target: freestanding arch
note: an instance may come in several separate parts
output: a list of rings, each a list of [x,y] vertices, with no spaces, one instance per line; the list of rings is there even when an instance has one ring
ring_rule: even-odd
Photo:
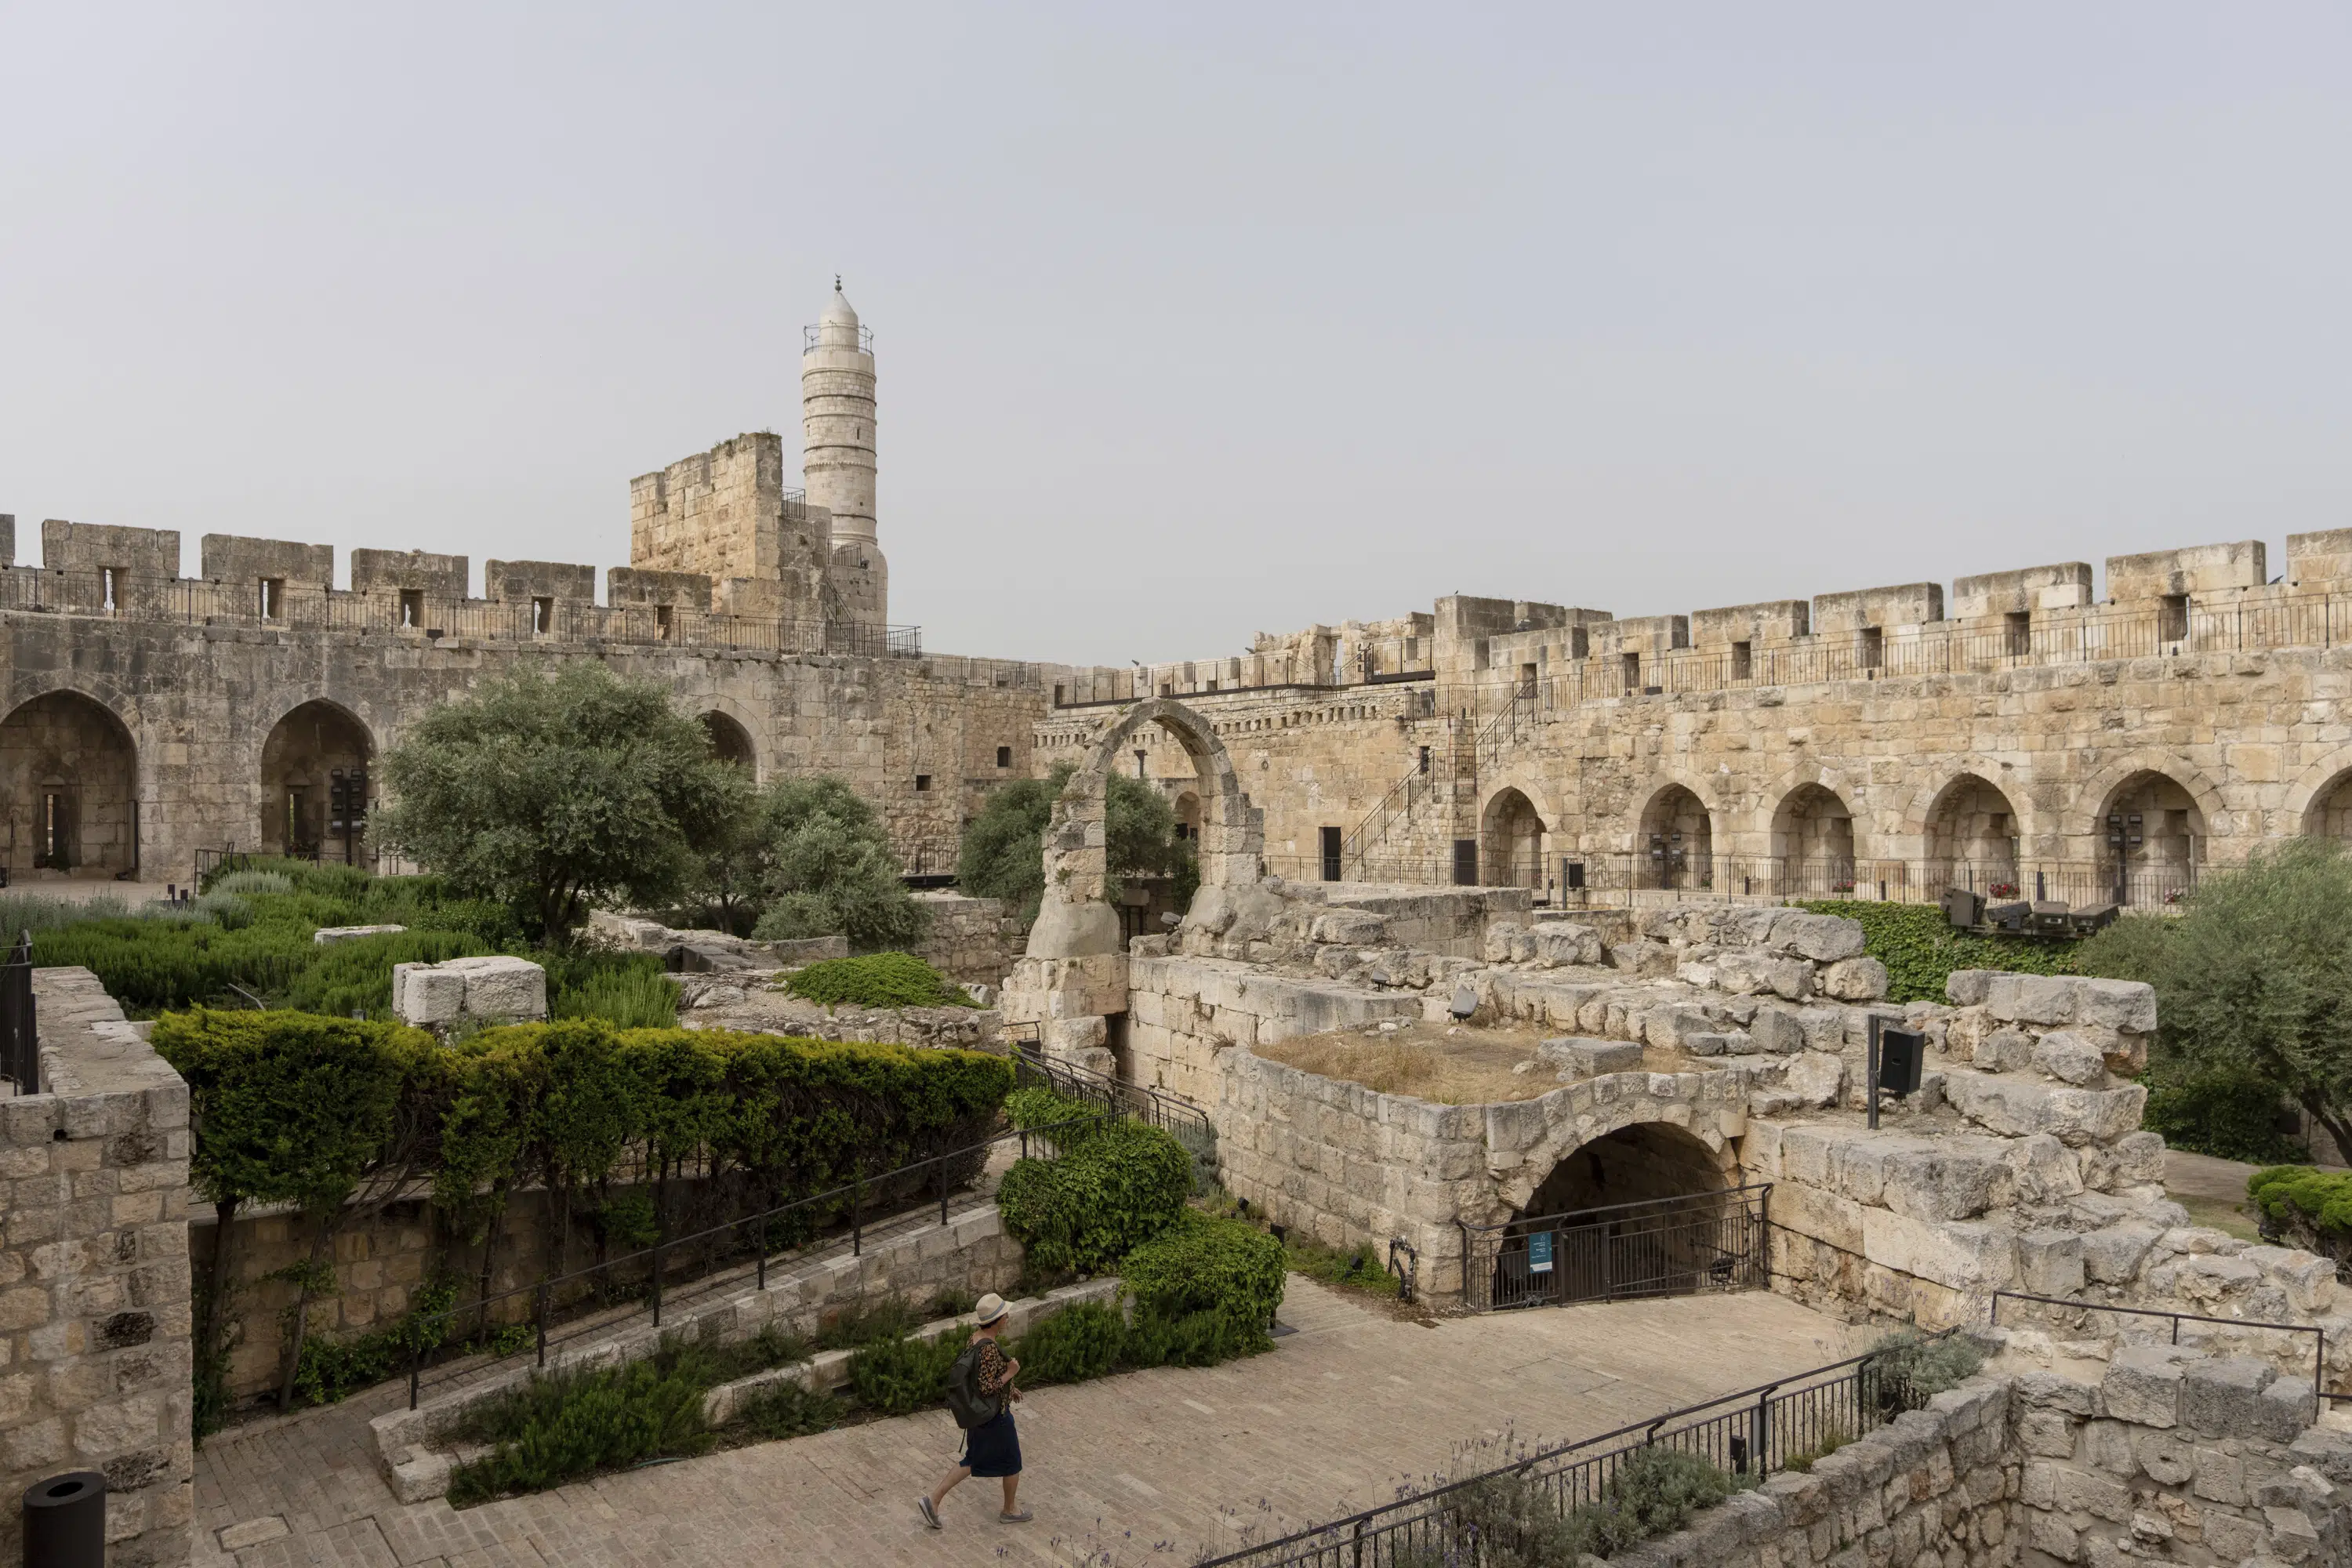
[[[1482,881],[1487,886],[1538,888],[1542,885],[1542,846],[1546,825],[1526,795],[1514,786],[1499,789],[1487,802],[1481,814]]]
[[[757,776],[757,753],[751,736],[745,727],[732,716],[717,710],[701,713],[699,721],[705,731],[711,754],[718,760],[736,764]]]
[[[1120,952],[1120,921],[1106,899],[1108,871],[1105,808],[1108,778],[1127,740],[1147,723],[1156,723],[1171,734],[1193,762],[1201,814],[1197,855],[1203,899],[1214,890],[1252,884],[1260,874],[1263,842],[1262,814],[1242,790],[1229,755],[1209,721],[1173,699],[1157,698],[1137,702],[1106,724],[1055,802],[1044,841],[1045,895],[1025,951],[1030,959],[1074,958]]]
[[[1780,868],[1783,894],[1843,894],[1853,890],[1855,850],[1852,810],[1842,797],[1826,786],[1816,783],[1798,785],[1782,799],[1772,820],[1772,850]]]
[[[139,861],[136,746],[123,720],[95,700],[73,690],[56,690],[24,702],[0,721],[0,799],[6,801],[9,862],[13,871],[108,878],[137,871]]]
[[[1676,782],[1659,788],[1643,809],[1633,852],[1637,883],[1660,889],[1710,888],[1714,885],[1712,816],[1697,794]]]
[[[2018,891],[2021,827],[2020,816],[2006,793],[1979,774],[1965,772],[1953,779],[1938,793],[1926,814],[1924,836],[1929,897],[1951,886],[2006,897]]]
[[[355,865],[364,858],[367,812],[374,793],[368,774],[374,748],[368,728],[346,709],[321,699],[299,704],[278,721],[264,742],[260,763],[261,807],[259,843],[263,853],[333,859]]]

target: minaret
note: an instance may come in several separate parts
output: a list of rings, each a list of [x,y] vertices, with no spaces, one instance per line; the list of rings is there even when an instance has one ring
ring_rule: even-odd
[[[808,504],[831,511],[834,553],[830,579],[840,598],[842,616],[854,625],[880,628],[887,621],[887,568],[876,539],[876,373],[870,335],[842,292],[837,276],[835,292],[817,323],[805,329],[803,367],[804,485]]]

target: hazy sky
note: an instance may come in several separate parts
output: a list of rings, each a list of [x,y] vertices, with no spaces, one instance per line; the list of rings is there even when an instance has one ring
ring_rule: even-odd
[[[2350,525],[2352,16],[2342,5],[33,5],[0,0],[0,500],[32,562],[41,517],[180,529],[189,572],[206,531],[334,543],[443,552],[625,564],[627,479],[751,428],[797,434],[799,341],[838,271],[877,339],[881,527],[898,622],[921,623],[933,649],[1108,663],[1240,652],[1254,631],[1402,614],[1455,590],[1651,614],[2228,539],[2266,539],[2277,574],[2287,532]]]

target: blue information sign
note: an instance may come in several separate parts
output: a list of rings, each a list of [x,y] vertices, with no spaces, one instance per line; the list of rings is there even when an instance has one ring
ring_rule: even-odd
[[[1554,1232],[1532,1233],[1528,1238],[1528,1268],[1530,1273],[1550,1272],[1553,1268]]]

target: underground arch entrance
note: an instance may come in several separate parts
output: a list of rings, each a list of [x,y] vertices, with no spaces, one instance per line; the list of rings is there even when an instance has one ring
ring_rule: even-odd
[[[1476,1310],[1751,1289],[1766,1284],[1765,1188],[1727,1186],[1721,1157],[1691,1133],[1670,1123],[1645,1121],[1591,1141],[1563,1157],[1517,1215],[1498,1225],[1465,1228],[1466,1303]]]

